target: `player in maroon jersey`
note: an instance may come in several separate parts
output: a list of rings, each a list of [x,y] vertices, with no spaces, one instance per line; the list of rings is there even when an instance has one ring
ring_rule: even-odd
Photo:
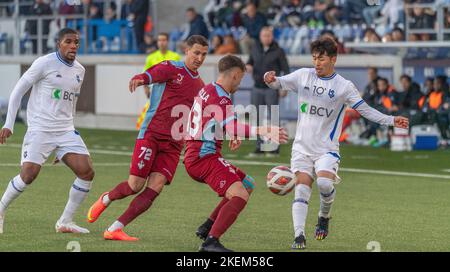
[[[219,196],[223,198],[210,217],[210,229],[205,240],[201,246],[199,251],[224,252],[232,251],[223,246],[218,240],[234,222],[245,206],[249,198],[249,194],[245,187],[251,186],[247,175],[224,159],[221,154],[222,143],[225,133],[234,137],[255,137],[259,135],[281,143],[287,142],[287,135],[285,130],[276,126],[251,127],[248,125],[239,123],[233,109],[230,94],[236,92],[245,71],[245,65],[239,57],[228,55],[220,60],[218,65],[219,71],[219,76],[216,82],[206,85],[198,94],[191,109],[188,126],[189,137],[185,154],[184,164],[189,175],[196,181],[207,183]],[[233,151],[240,146],[240,140],[233,140],[230,146]]]
[[[104,232],[104,239],[112,240],[137,241],[137,238],[128,236],[122,229],[151,206],[155,199],[161,192],[165,184],[170,184],[174,175],[184,143],[184,138],[172,134],[172,126],[180,118],[171,116],[172,109],[177,106],[191,107],[195,96],[204,85],[198,73],[199,68],[205,59],[208,51],[208,40],[202,36],[194,35],[187,39],[186,57],[184,62],[174,61],[164,61],[150,68],[143,73],[133,77],[129,84],[130,92],[134,92],[138,86],[153,84],[150,100],[150,105],[137,137],[131,162],[129,179],[117,185],[112,191],[103,193],[97,201],[90,208],[87,216],[89,222],[94,223],[111,202],[140,192],[147,181],[147,186],[130,204],[127,210]]]

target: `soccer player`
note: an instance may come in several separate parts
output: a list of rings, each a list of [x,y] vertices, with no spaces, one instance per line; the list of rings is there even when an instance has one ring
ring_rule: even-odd
[[[153,84],[153,89],[150,100],[150,105],[136,141],[132,158],[129,178],[118,185],[110,191],[103,193],[100,197],[91,207],[88,212],[88,221],[92,223],[96,221],[100,215],[112,202],[139,193],[147,182],[147,186],[130,204],[127,210],[104,232],[104,239],[112,240],[135,241],[139,238],[129,236],[124,232],[123,228],[148,209],[162,191],[165,184],[170,184],[175,173],[179,160],[180,154],[184,145],[184,134],[178,139],[172,135],[172,127],[179,118],[171,116],[172,107],[183,105],[190,108],[198,91],[205,85],[197,72],[206,57],[208,50],[208,40],[202,36],[194,35],[187,39],[186,57],[184,62],[170,61],[164,61],[148,69],[145,73],[134,76],[129,83],[130,92],[134,92],[138,86]]]
[[[409,122],[407,118],[399,116],[389,116],[381,113],[367,105],[361,97],[355,85],[335,72],[335,65],[337,57],[337,47],[335,42],[328,38],[321,38],[311,43],[311,49],[314,68],[303,68],[282,77],[276,77],[273,71],[265,73],[264,78],[267,85],[274,89],[280,89],[297,92],[299,109],[296,136],[292,147],[291,168],[296,175],[297,179],[295,190],[295,197],[292,207],[293,222],[295,234],[295,239],[291,249],[306,249],[305,225],[312,184],[315,178],[320,194],[320,209],[314,237],[320,241],[328,236],[328,231],[331,207],[336,195],[334,183],[339,180],[337,173],[341,158],[339,154],[339,144],[338,140],[340,135],[344,110],[348,106],[356,110],[364,117],[374,122],[384,125],[395,126],[401,128],[408,128]]]
[[[170,60],[179,61],[181,58],[179,54],[168,49],[169,34],[164,32],[160,32],[157,39],[158,50],[152,53],[147,56],[144,71],[159,63],[163,61]],[[137,129],[140,129],[146,113],[150,105],[150,101],[147,102],[142,113],[138,119],[137,124]],[[150,96],[150,87],[144,84],[144,91],[148,99]]]
[[[233,110],[230,95],[237,91],[245,70],[245,65],[240,58],[232,55],[227,55],[218,62],[219,75],[217,81],[206,86],[199,92],[191,109],[188,126],[189,138],[186,149],[184,162],[187,172],[194,180],[208,184],[222,199],[209,218],[209,226],[201,225],[205,230],[199,230],[203,235],[206,230],[210,230],[199,251],[210,252],[231,252],[220,243],[219,239],[235,221],[240,213],[244,208],[249,198],[247,187],[251,191],[253,187],[252,179],[236,167],[226,161],[221,154],[223,136],[224,132],[234,137],[254,137],[260,135],[281,143],[287,142],[287,135],[284,129],[275,126],[253,127],[238,123],[236,115]],[[242,141],[234,140],[229,143],[232,150],[237,149]]]
[[[78,98],[84,77],[85,69],[75,58],[80,44],[79,34],[74,29],[64,28],[58,34],[57,51],[36,59],[31,66],[18,81],[10,97],[7,118],[4,126],[0,132],[0,144],[4,144],[7,138],[13,134],[13,127],[22,97],[32,87],[27,109],[27,122],[28,128],[24,138],[21,156],[21,169],[20,174],[14,177],[10,182],[0,201],[0,233],[2,233],[6,208],[37,178],[42,166],[53,151],[56,151],[56,160],[62,160],[75,174],[76,178],[69,193],[69,198],[63,213],[55,226],[56,232],[71,233],[90,233],[87,229],[77,226],[73,221],[74,214],[89,192],[94,176],[94,172],[89,153],[79,133],[74,128],[73,119]]]

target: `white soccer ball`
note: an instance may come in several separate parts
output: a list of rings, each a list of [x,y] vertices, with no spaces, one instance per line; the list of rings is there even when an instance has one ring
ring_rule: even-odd
[[[275,194],[280,195],[285,195],[291,191],[295,186],[296,181],[296,177],[289,167],[283,166],[277,166],[271,169],[267,175],[267,185],[270,191]]]

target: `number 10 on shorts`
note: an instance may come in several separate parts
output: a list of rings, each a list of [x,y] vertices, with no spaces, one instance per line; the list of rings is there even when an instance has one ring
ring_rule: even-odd
[[[143,159],[149,161],[151,157],[152,151],[150,148],[145,147],[141,147],[141,152],[139,156],[140,160],[142,157]]]

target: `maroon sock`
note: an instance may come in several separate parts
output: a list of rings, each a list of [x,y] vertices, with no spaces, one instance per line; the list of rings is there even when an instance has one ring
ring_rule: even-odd
[[[247,202],[243,199],[235,196],[230,199],[222,208],[219,213],[213,225],[209,235],[219,239],[235,221],[239,214],[244,208]]]
[[[154,200],[159,194],[155,191],[147,187],[144,191],[134,198],[134,199],[130,204],[126,211],[118,218],[118,221],[122,223],[125,227],[128,224],[141,214],[145,212],[148,208],[149,209],[152,204]]]
[[[225,197],[223,197],[221,201],[216,207],[209,217],[210,220],[215,221],[221,209],[229,200]]]
[[[108,193],[108,198],[112,201],[125,198],[125,197],[136,194],[129,185],[127,180],[126,180],[117,185],[115,188]]]

